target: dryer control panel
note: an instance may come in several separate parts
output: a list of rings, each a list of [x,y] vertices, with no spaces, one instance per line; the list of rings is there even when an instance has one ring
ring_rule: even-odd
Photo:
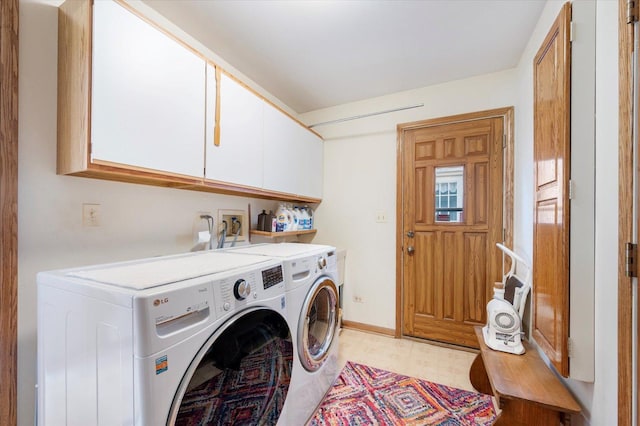
[[[265,290],[271,287],[282,283],[284,279],[283,278],[283,270],[282,265],[278,265],[274,267],[263,271],[262,273],[263,286]]]

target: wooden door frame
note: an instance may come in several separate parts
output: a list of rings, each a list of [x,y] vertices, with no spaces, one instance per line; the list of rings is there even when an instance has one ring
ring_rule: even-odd
[[[500,117],[504,119],[504,128],[505,142],[503,164],[503,225],[505,232],[504,240],[507,246],[513,247],[513,216],[514,164],[514,107],[509,107],[495,109],[405,123],[397,124],[397,162],[396,227],[396,320],[394,337],[398,338],[402,337],[403,299],[403,237],[404,228],[403,217],[403,180],[402,176],[404,132],[413,129]]]
[[[18,215],[17,208],[18,166],[18,42],[19,0],[1,0],[0,5],[0,219],[2,223],[2,232],[0,232],[0,260],[2,264],[0,271],[0,367],[0,417],[5,425],[17,425],[17,271]]]
[[[633,150],[638,148],[633,137],[633,126],[632,111],[633,105],[632,92],[633,88],[632,65],[632,60],[634,37],[634,25],[627,25],[627,1],[619,0],[618,38],[619,46],[619,180],[618,263],[618,426],[630,426],[633,422],[633,400],[632,387],[634,380],[638,382],[638,377],[633,377],[632,352],[633,348],[632,327],[640,327],[633,323],[632,279],[625,274],[625,244],[633,241],[633,198],[638,196],[628,189],[633,187],[634,170],[633,165]]]

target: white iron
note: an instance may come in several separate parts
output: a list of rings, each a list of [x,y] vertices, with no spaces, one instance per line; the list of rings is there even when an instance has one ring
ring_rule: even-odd
[[[522,354],[526,351],[522,343],[522,317],[524,312],[527,296],[531,286],[531,267],[519,256],[502,244],[496,244],[500,249],[511,258],[511,268],[504,276],[502,281],[494,289],[494,297],[487,305],[487,325],[483,327],[483,334],[485,342],[492,349],[515,354]],[[515,273],[517,263],[521,264],[520,271],[523,267],[526,271],[523,277]]]

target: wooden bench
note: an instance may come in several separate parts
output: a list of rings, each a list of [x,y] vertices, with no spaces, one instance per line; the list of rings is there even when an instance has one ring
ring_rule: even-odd
[[[475,331],[480,347],[480,351],[470,369],[470,380],[475,389],[483,393],[494,396],[498,406],[502,411],[494,425],[570,425],[571,415],[580,413],[581,407],[558,378],[541,359],[537,351],[525,342],[526,354],[516,355],[490,349],[485,343],[481,326],[476,326]]]

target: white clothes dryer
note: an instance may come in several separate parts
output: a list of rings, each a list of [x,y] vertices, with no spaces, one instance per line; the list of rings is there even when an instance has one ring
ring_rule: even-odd
[[[227,425],[286,424],[285,403],[289,389],[293,360],[292,334],[287,319],[282,262],[270,258],[215,252],[196,253],[99,266],[38,273],[38,379],[37,424],[41,426],[56,425],[175,425],[198,424]]]
[[[289,426],[304,425],[333,383],[338,375],[339,313],[337,256],[335,247],[322,245],[295,243],[281,243],[277,244],[261,244],[237,248],[229,251],[236,253],[244,253],[250,255],[262,255],[283,260],[289,323],[292,329],[295,353],[290,391],[291,397],[287,400],[286,407]]]

